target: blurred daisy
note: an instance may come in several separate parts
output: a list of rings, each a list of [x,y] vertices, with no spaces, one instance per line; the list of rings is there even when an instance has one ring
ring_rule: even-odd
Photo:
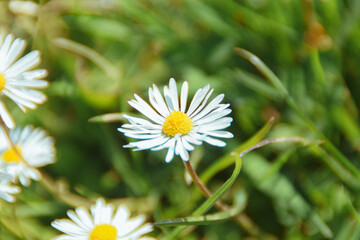
[[[9,202],[14,202],[16,198],[12,195],[17,194],[20,192],[20,188],[16,186],[10,185],[11,176],[8,174],[3,171],[5,170],[0,169],[0,198],[1,198]]]
[[[48,136],[46,132],[40,128],[35,129],[31,126],[27,126],[23,128],[18,127],[9,131],[10,137],[15,146],[15,150],[6,137],[4,132],[0,130],[0,167],[4,169],[7,173],[11,175],[14,182],[18,179],[25,186],[30,185],[31,179],[36,180],[40,180],[40,173],[36,168],[55,162],[55,156],[54,139]]]
[[[145,218],[142,216],[138,216],[134,218],[129,218],[130,214],[129,210],[125,206],[120,205],[114,214],[114,207],[110,204],[105,204],[104,200],[101,198],[97,200],[96,205],[91,207],[91,214],[83,208],[76,208],[75,211],[69,210],[67,213],[70,219],[62,219],[56,220],[51,223],[52,226],[65,234],[53,238],[53,240],[139,240],[149,240],[155,238],[145,237],[141,237],[154,229],[150,223],[144,224]]]
[[[156,85],[149,89],[149,99],[152,107],[136,94],[134,95],[136,100],[129,101],[129,104],[150,120],[123,115],[131,123],[122,125],[118,130],[129,137],[142,140],[136,142],[132,142],[124,146],[138,150],[150,149],[155,151],[167,148],[168,150],[165,161],[169,162],[173,159],[174,154],[179,155],[185,161],[189,161],[189,151],[195,150],[193,145],[201,145],[204,141],[215,146],[224,147],[226,143],[215,138],[232,138],[233,134],[222,129],[229,127],[232,121],[232,117],[224,117],[232,111],[228,108],[231,104],[221,104],[225,94],[217,95],[211,102],[207,104],[209,98],[213,92],[209,85],[199,89],[195,94],[188,108],[187,109],[188,87],[188,82],[184,82],[181,89],[180,100],[179,103],[178,92],[175,80],[171,78],[169,83],[169,87],[164,86],[164,99]]]
[[[3,34],[0,35],[0,116],[9,128],[14,128],[15,124],[4,103],[3,100],[5,96],[13,101],[25,112],[27,108],[34,109],[38,106],[35,104],[40,104],[46,101],[46,95],[36,89],[44,88],[48,86],[48,82],[40,79],[47,75],[47,71],[43,69],[31,70],[40,63],[40,55],[39,51],[32,51],[25,56],[18,60],[17,60],[23,52],[26,44],[24,40],[18,38],[14,40],[14,38],[12,34],[7,35],[5,39]]]

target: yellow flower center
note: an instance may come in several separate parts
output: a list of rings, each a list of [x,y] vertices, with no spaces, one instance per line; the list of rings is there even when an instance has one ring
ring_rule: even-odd
[[[0,75],[0,91],[4,89],[6,82],[6,80],[3,74],[1,72]]]
[[[166,117],[162,130],[166,135],[170,137],[174,137],[175,135],[180,133],[182,135],[189,133],[192,127],[192,122],[189,116],[184,113],[180,111],[175,111],[170,114],[170,115]]]
[[[21,149],[18,147],[16,147],[16,151],[14,148],[10,147],[9,149],[4,152],[1,156],[4,161],[10,163],[10,162],[14,162],[19,163],[21,161],[22,153]],[[20,154],[21,156],[17,155]]]
[[[96,225],[95,227],[91,232],[89,238],[89,240],[116,240],[117,236],[117,230],[113,225],[107,224]]]

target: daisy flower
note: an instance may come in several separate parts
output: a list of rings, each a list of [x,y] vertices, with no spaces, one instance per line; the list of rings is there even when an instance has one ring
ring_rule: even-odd
[[[0,167],[4,169],[8,174],[12,176],[12,181],[19,179],[24,186],[30,185],[31,179],[36,180],[40,180],[40,173],[36,168],[55,162],[55,156],[54,139],[48,136],[46,132],[40,128],[34,128],[31,126],[27,126],[23,128],[18,127],[9,131],[10,138],[15,146],[15,150],[9,142],[4,132],[0,130]]]
[[[168,86],[164,86],[164,99],[156,85],[149,89],[149,100],[152,106],[145,102],[142,98],[135,94],[135,100],[128,101],[128,103],[150,120],[124,115],[123,116],[131,123],[122,125],[118,130],[123,133],[128,137],[141,140],[136,142],[132,142],[124,146],[138,150],[150,149],[155,151],[157,150],[168,149],[165,161],[169,162],[173,159],[174,154],[179,155],[185,161],[189,161],[189,151],[195,150],[193,145],[200,145],[204,142],[220,147],[224,147],[227,143],[215,138],[232,138],[233,134],[222,129],[229,127],[232,121],[232,117],[224,117],[232,111],[228,108],[231,104],[221,104],[225,94],[220,94],[207,104],[208,100],[213,92],[209,85],[197,90],[188,108],[187,109],[188,87],[188,82],[184,82],[181,89],[180,98],[179,102],[178,92],[175,80],[171,78]]]
[[[46,95],[36,89],[44,88],[48,86],[48,82],[40,79],[47,75],[47,71],[43,69],[31,70],[40,63],[40,55],[39,51],[32,51],[20,59],[17,60],[23,52],[26,44],[24,40],[18,38],[14,40],[13,34],[8,34],[4,40],[4,34],[0,34],[0,116],[5,123],[10,128],[14,128],[15,124],[3,101],[5,96],[14,101],[19,108],[25,112],[27,108],[34,109],[38,106],[35,104],[40,104],[46,101]]]
[[[5,170],[0,169],[0,198],[1,198],[9,202],[14,202],[16,198],[13,196],[12,196],[13,194],[17,194],[20,192],[20,188],[16,186],[10,185],[11,176],[4,171]]]
[[[149,240],[155,238],[145,237],[141,237],[154,229],[150,223],[144,224],[145,218],[142,216],[138,216],[134,218],[129,218],[130,214],[129,210],[123,205],[119,206],[114,214],[114,207],[110,204],[105,204],[105,200],[101,198],[97,200],[96,205],[91,207],[91,213],[87,210],[83,208],[76,208],[75,211],[69,210],[67,213],[70,219],[60,219],[56,220],[51,223],[52,226],[65,234],[53,238],[53,240]]]

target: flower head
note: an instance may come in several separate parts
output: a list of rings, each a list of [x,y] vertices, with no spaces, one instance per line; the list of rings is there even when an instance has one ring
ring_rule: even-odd
[[[114,214],[114,207],[110,204],[105,204],[104,200],[101,198],[97,200],[96,205],[91,207],[91,214],[85,208],[76,208],[75,211],[69,210],[67,213],[70,219],[61,219],[53,221],[51,225],[55,228],[65,233],[53,239],[54,240],[139,240],[149,240],[154,238],[146,237],[142,237],[143,235],[153,231],[153,226],[149,223],[144,224],[145,218],[142,216],[138,216],[134,218],[129,218],[130,214],[129,210],[125,206],[120,205]]]
[[[0,169],[0,198],[1,198],[9,202],[15,202],[15,197],[11,195],[16,194],[17,194],[20,192],[20,188],[16,186],[10,185],[11,175],[7,174],[4,170]]]
[[[27,108],[34,109],[40,104],[46,101],[46,95],[36,89],[44,88],[48,86],[48,82],[42,79],[47,75],[47,71],[43,69],[31,70],[40,63],[40,55],[39,51],[33,51],[18,60],[17,60],[23,52],[26,44],[24,40],[18,38],[14,40],[14,38],[12,34],[7,35],[5,39],[3,34],[0,34],[0,116],[9,128],[14,128],[15,124],[2,99],[6,96],[13,101],[25,112]]]
[[[129,101],[129,104],[150,120],[123,115],[131,123],[122,125],[118,130],[129,137],[142,140],[136,142],[132,142],[124,146],[141,150],[149,149],[154,150],[169,149],[165,161],[169,162],[173,159],[174,154],[179,155],[185,161],[189,161],[189,151],[195,150],[193,145],[201,145],[204,141],[210,144],[220,147],[224,147],[226,143],[215,138],[231,138],[234,136],[229,132],[221,130],[231,125],[232,117],[224,117],[232,111],[228,108],[231,104],[221,104],[225,94],[220,94],[207,104],[210,97],[213,92],[209,85],[199,89],[195,94],[188,108],[187,109],[188,83],[185,81],[182,86],[179,101],[178,92],[175,80],[171,77],[169,85],[164,87],[164,99],[156,85],[149,89],[149,99],[151,106],[136,94],[134,95],[136,100]]]
[[[48,136],[46,132],[40,128],[34,128],[30,125],[23,128],[18,127],[10,130],[9,134],[12,141],[15,146],[15,149],[6,137],[4,132],[0,130],[0,167],[4,169],[8,174],[12,176],[12,180],[14,181],[18,178],[23,185],[28,186],[30,183],[30,179],[39,180],[40,174],[36,167],[41,167],[55,162],[55,156],[54,139]]]

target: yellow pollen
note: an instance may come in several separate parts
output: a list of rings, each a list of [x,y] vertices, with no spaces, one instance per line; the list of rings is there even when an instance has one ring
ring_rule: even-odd
[[[96,225],[95,227],[91,232],[89,238],[89,240],[116,240],[117,236],[117,230],[113,225],[107,224]]]
[[[22,152],[20,148],[18,147],[16,147],[16,152],[14,148],[10,147],[9,149],[4,152],[1,156],[2,160],[9,163],[12,162],[14,162],[19,163],[21,160]],[[18,154],[18,152],[21,155],[20,157]]]
[[[173,137],[177,134],[185,135],[190,132],[191,129],[193,124],[189,116],[184,113],[180,111],[174,111],[168,116],[167,116],[163,125],[162,131],[169,137]]]
[[[6,82],[6,80],[3,74],[1,72],[0,75],[0,91],[4,89]]]

